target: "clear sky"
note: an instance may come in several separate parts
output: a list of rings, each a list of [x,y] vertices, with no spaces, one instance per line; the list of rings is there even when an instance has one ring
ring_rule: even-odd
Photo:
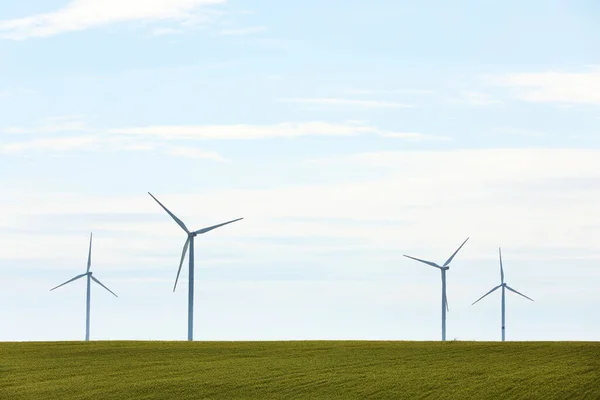
[[[402,257],[406,254],[443,263],[466,237],[471,237],[448,272],[448,339],[497,341],[500,337],[500,294],[496,292],[471,308],[471,303],[500,282],[497,251],[502,245],[507,283],[536,301],[507,294],[507,340],[600,340],[600,36],[600,3],[594,0],[554,1],[401,1],[93,0],[20,0],[0,4],[0,340],[76,340],[84,338],[85,283],[82,279],[50,293],[49,289],[85,271],[89,233],[94,231],[93,267],[94,275],[120,296],[117,300],[96,284],[92,289],[92,339],[185,339],[187,330],[187,270],[176,293],[171,292],[185,235],[147,194],[149,190],[194,230],[240,216],[246,219],[196,239],[196,340],[343,339],[439,340],[440,336],[440,271]]]

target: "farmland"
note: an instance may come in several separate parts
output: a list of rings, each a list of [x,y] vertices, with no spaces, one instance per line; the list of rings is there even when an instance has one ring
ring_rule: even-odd
[[[118,341],[113,342],[42,342],[0,343],[0,399],[19,399],[190,399],[293,398],[297,399],[402,398],[487,399],[528,398],[533,399],[600,398],[600,343],[570,342],[516,342],[512,343],[470,342],[299,341],[281,342],[148,342]]]

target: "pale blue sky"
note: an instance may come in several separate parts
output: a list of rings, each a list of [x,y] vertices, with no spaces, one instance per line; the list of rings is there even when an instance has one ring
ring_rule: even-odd
[[[186,334],[187,270],[179,291],[171,292],[184,235],[146,193],[151,191],[194,229],[241,216],[246,220],[210,233],[196,241],[196,339],[440,339],[440,280],[438,271],[402,258],[405,253],[442,263],[468,235],[472,239],[458,255],[448,275],[448,338],[496,341],[500,336],[500,296],[495,294],[472,307],[471,303],[499,282],[497,247],[503,246],[507,283],[536,300],[535,304],[508,294],[507,340],[599,340],[600,319],[597,283],[600,273],[600,50],[600,5],[594,1],[312,1],[298,2],[201,0],[50,0],[0,2],[0,322],[0,340],[74,340],[84,338],[85,284],[79,281],[50,293],[48,289],[84,271],[89,231],[94,231],[93,272],[121,298],[115,299],[98,287],[92,288],[92,339],[184,339]]]

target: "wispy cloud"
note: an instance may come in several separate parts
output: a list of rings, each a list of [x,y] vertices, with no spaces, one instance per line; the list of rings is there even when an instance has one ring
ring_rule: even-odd
[[[587,72],[576,73],[558,72],[524,73],[520,73],[492,76],[488,76],[484,78],[487,83],[491,85],[502,86],[510,88],[514,90],[517,98],[525,101],[547,103],[562,103],[587,104],[600,105],[600,68],[597,67]]]
[[[111,133],[124,135],[147,136],[165,139],[238,140],[262,139],[271,138],[292,138],[306,136],[333,136],[342,137],[368,134],[413,140],[424,140],[436,138],[435,136],[410,132],[395,132],[380,129],[374,126],[354,122],[352,123],[306,122],[300,123],[288,122],[270,125],[206,125],[188,126],[184,125],[164,126],[149,126],[111,129]]]
[[[344,106],[366,108],[409,108],[413,105],[395,102],[374,100],[363,100],[339,98],[282,98],[278,101],[283,102],[296,103],[326,106]]]
[[[384,94],[416,94],[421,95],[432,94],[437,93],[433,90],[425,89],[384,89],[380,90],[376,89],[348,89],[343,92],[350,94],[361,95]]]
[[[458,96],[450,99],[449,102],[453,104],[461,104],[475,106],[485,106],[498,105],[503,103],[499,100],[486,93],[475,91],[463,91],[458,94]]]
[[[74,137],[50,138],[29,140],[10,143],[0,143],[0,154],[15,154],[33,150],[34,151],[59,152],[98,148],[98,138],[91,136],[76,136]]]
[[[2,129],[0,131],[15,134],[11,136],[4,136],[4,140],[0,142],[0,154],[19,155],[34,153],[38,154],[42,153],[55,155],[71,152],[119,152],[123,151],[144,152],[150,151],[177,157],[188,157],[223,162],[228,161],[218,153],[203,150],[193,146],[176,146],[157,141],[153,141],[146,138],[132,137],[112,134],[89,127],[80,116],[61,116],[47,119],[43,125],[31,127],[13,127]]]
[[[192,147],[177,146],[167,147],[166,153],[173,156],[179,157],[196,158],[201,159],[205,159],[222,162],[226,162],[230,160],[228,160],[219,154],[215,152],[210,152],[204,151],[200,149]]]
[[[0,20],[0,38],[15,39],[25,39],[33,37],[47,37],[63,33],[95,28],[111,24],[138,21],[149,22],[170,20],[180,22],[187,25],[205,22],[213,15],[207,7],[225,3],[227,0],[160,0],[156,1],[142,0],[73,0],[62,8],[52,12],[37,14],[21,18],[6,20]]]
[[[470,232],[477,232],[478,255],[471,253],[471,257],[478,257],[498,245],[499,239],[505,246],[547,248],[558,246],[580,246],[598,249],[588,227],[600,224],[599,213],[594,213],[600,194],[596,187],[584,183],[578,188],[564,185],[583,176],[598,182],[597,163],[600,151],[594,150],[558,149],[474,149],[470,150],[376,152],[334,158],[319,166],[319,170],[355,171],[357,167],[374,172],[371,178],[344,182],[258,189],[223,189],[194,194],[174,192],[164,200],[177,209],[188,210],[193,218],[219,221],[220,217],[211,214],[215,209],[247,217],[247,222],[232,231],[223,230],[223,234],[257,238],[289,236],[314,237],[316,231],[323,238],[362,240],[364,245],[376,249],[385,248],[396,251],[400,240],[406,248],[419,247],[426,243],[452,247],[457,236]],[[29,193],[8,193],[12,201],[0,204],[3,216],[59,215],[64,222],[66,215],[79,215],[85,213],[112,213],[118,222],[118,215],[156,213],[156,205],[137,195],[109,195],[88,197],[75,193],[52,193],[40,198]],[[152,222],[128,218],[111,227],[110,231],[123,230],[130,232],[147,231]],[[151,231],[174,237],[179,234],[167,219],[161,219]],[[10,245],[17,239],[5,234],[2,240],[9,240],[0,250],[4,255],[16,256],[23,253],[22,248],[18,252]],[[107,229],[110,221],[90,221]],[[253,250],[255,243],[239,244]],[[356,224],[357,229],[347,229],[350,223]],[[383,224],[379,221],[394,221],[398,223]]]
[[[275,138],[295,138],[307,136],[319,136],[342,137],[365,135],[374,135],[411,141],[448,140],[448,138],[414,132],[400,132],[381,129],[364,121],[356,120],[342,123],[316,122],[293,123],[289,122],[267,125],[178,125],[130,127],[101,130],[90,127],[76,117],[56,117],[37,127],[13,127],[0,130],[22,135],[5,136],[0,143],[0,154],[24,154],[30,152],[63,153],[71,151],[105,151],[109,152],[132,151],[151,151],[177,157],[189,157],[224,162],[229,161],[220,154],[202,149],[188,143],[182,144],[173,142],[185,140],[251,140]]]
[[[464,181],[474,179],[479,181],[494,180],[503,180],[512,184],[530,179],[549,179],[598,177],[597,158],[600,154],[599,150],[567,149],[480,149],[476,150],[424,151],[390,151],[368,152],[347,156],[316,159],[312,162],[323,164],[352,165],[362,165],[399,171],[407,171],[420,164],[418,175],[423,178],[449,179],[453,182]],[[470,171],[468,175],[464,171]]]
[[[164,36],[168,35],[179,34],[183,32],[183,30],[182,29],[163,27],[159,27],[157,28],[156,28],[151,32],[153,36]]]
[[[369,134],[391,137],[420,138],[440,138],[436,136],[413,132],[400,132],[381,129],[371,124],[366,120],[349,120],[339,123],[334,123],[321,121],[301,122],[286,122],[262,125],[239,124],[215,125],[156,125],[115,128],[104,131],[91,127],[79,116],[50,117],[42,125],[29,127],[16,126],[5,128],[0,128],[0,132],[38,136],[42,134],[53,133],[79,133],[94,134],[99,137],[104,138],[105,142],[121,145],[130,144],[134,137],[151,137],[155,139],[165,139],[174,140],[187,139],[210,140],[241,140],[275,138],[290,138],[306,136],[338,136],[342,137]]]
[[[236,36],[249,35],[254,34],[266,31],[267,29],[266,27],[262,26],[253,26],[251,27],[240,28],[234,29],[224,29],[220,31],[221,36],[222,35],[231,36],[238,35]]]
[[[539,137],[544,136],[544,133],[538,131],[534,131],[525,129],[511,128],[497,128],[496,131],[500,133],[514,135],[522,136]]]
[[[177,157],[193,158],[221,162],[229,162],[226,158],[218,153],[204,150],[191,146],[178,146],[136,138],[113,137],[100,134],[93,135],[41,138],[11,142],[0,142],[0,154],[12,155],[45,154],[60,155],[75,152],[83,153],[96,152],[152,152]]]
[[[80,132],[91,131],[83,119],[83,116],[75,116],[58,116],[49,118],[41,125],[33,127],[26,127],[16,126],[4,128],[0,128],[0,132],[15,134],[49,133],[79,131]]]
[[[390,138],[398,138],[413,141],[450,141],[453,139],[447,136],[437,135],[431,135],[413,132],[383,132],[382,136]]]

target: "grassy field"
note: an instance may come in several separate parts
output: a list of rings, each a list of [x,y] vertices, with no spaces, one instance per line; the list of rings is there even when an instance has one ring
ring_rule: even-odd
[[[600,399],[600,343],[554,342],[489,343],[485,342],[314,342],[74,342],[0,343],[0,399],[229,399],[252,398],[360,399],[365,398],[505,399],[514,398],[541,399]]]

